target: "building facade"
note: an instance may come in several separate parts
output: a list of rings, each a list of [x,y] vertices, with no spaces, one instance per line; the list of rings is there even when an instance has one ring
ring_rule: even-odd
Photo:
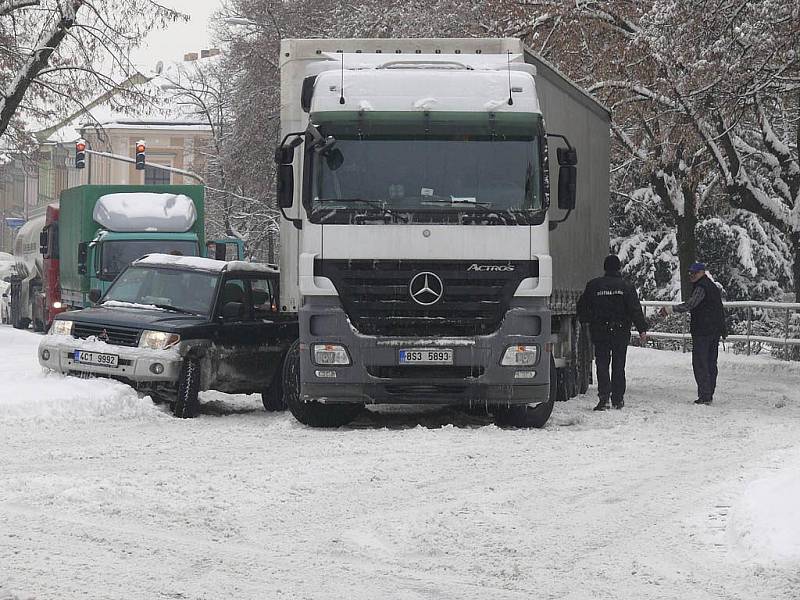
[[[85,169],[76,169],[74,144],[66,144],[45,142],[32,157],[8,155],[6,161],[0,164],[0,251],[12,252],[14,233],[6,219],[27,219],[44,213],[47,205],[58,201],[62,189],[87,184],[191,184],[199,182],[191,177],[148,166],[143,170],[136,170],[134,164],[108,157],[87,154]],[[207,124],[195,122],[137,121],[116,121],[96,126],[83,127],[80,131],[90,149],[135,159],[135,144],[142,139],[146,146],[146,164],[157,164],[201,174],[205,167],[208,147],[211,141],[211,129]]]

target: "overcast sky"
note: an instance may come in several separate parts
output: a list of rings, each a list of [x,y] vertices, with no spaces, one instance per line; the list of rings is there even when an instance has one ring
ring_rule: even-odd
[[[197,51],[210,47],[209,18],[214,11],[220,7],[221,0],[161,0],[162,4],[189,15],[192,19],[187,23],[177,23],[164,30],[155,30],[150,33],[142,47],[136,52],[135,59],[141,66],[143,70],[153,69],[158,61],[180,61],[186,52]]]

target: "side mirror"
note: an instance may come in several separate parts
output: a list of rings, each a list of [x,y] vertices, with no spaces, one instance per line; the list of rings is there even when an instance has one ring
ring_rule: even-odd
[[[7,293],[3,293],[2,296],[4,298],[8,298],[9,296],[9,294]]]
[[[229,302],[224,304],[222,308],[221,315],[224,321],[239,320],[241,319],[244,312],[244,304],[240,302]]]
[[[46,228],[39,234],[40,254],[47,256],[48,252],[48,233]]]
[[[323,153],[325,157],[326,163],[329,170],[334,171],[338,170],[342,166],[344,162],[344,157],[342,152],[338,149],[334,148]]]
[[[278,168],[277,179],[277,194],[278,206],[281,208],[289,208],[293,205],[294,189],[293,167],[292,164],[280,164]]]
[[[89,290],[88,296],[89,300],[93,303],[97,303],[100,299],[102,295],[101,289],[93,288]]]
[[[557,154],[558,162],[560,166],[573,166],[577,165],[577,152],[575,148],[571,147],[558,147],[557,150]]]
[[[289,164],[293,162],[294,158],[294,146],[288,145],[282,145],[276,148],[275,153],[274,160],[276,164],[281,165]]]
[[[82,275],[87,273],[88,242],[81,242],[78,246],[78,273]]]
[[[558,192],[558,208],[564,210],[574,210],[576,206],[576,193],[577,171],[576,166],[561,166],[559,169]]]

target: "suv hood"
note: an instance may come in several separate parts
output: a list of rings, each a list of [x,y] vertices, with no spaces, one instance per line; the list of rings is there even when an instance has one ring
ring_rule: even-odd
[[[209,320],[208,316],[184,314],[164,310],[120,307],[105,307],[101,305],[77,311],[66,313],[64,319],[82,323],[143,329],[151,328],[168,331],[179,330],[189,326],[207,324]]]

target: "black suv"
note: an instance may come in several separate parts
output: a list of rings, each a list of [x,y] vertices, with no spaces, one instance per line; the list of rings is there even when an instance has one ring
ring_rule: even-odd
[[[152,396],[154,400],[170,402],[174,415],[184,418],[196,416],[198,409],[198,391],[211,389],[231,393],[261,393],[265,409],[271,411],[285,409],[282,393],[282,366],[287,350],[298,335],[297,318],[278,312],[278,270],[270,265],[237,261],[226,262],[203,258],[152,254],[134,262],[118,277],[94,307],[58,315],[39,347],[38,356],[41,366],[63,373],[102,376],[121,380]]]

